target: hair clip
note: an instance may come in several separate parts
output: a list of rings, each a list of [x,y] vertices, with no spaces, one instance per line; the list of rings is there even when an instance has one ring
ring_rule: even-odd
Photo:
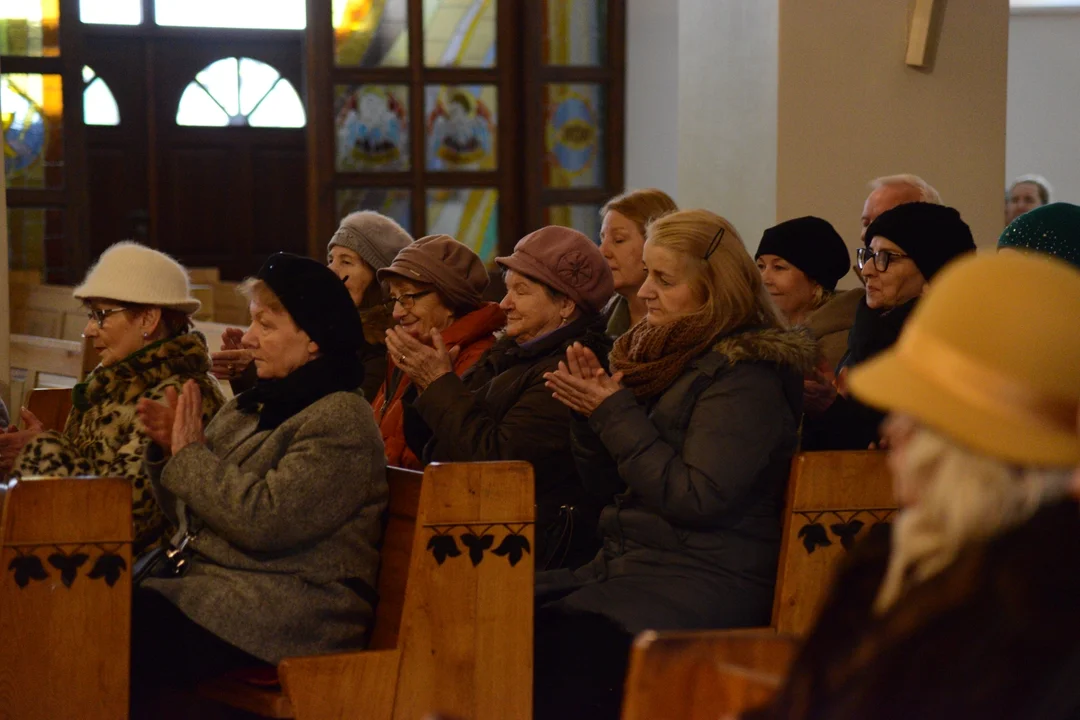
[[[711,256],[718,248],[725,233],[725,229],[722,225],[712,240],[704,256],[704,260],[708,260]]]

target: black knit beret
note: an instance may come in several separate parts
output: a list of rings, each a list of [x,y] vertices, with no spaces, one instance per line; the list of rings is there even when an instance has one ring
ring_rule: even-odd
[[[342,280],[325,265],[310,258],[287,253],[276,253],[268,258],[256,276],[265,282],[279,299],[294,321],[316,343],[323,354],[349,354],[358,352],[365,344],[362,324],[357,310]]]
[[[970,228],[962,219],[956,209],[942,205],[923,202],[912,202],[899,205],[881,214],[868,227],[865,236],[865,242],[868,247],[874,237],[881,236],[894,243],[910,256],[924,277],[928,281],[950,261],[976,248]]]
[[[850,257],[844,241],[828,221],[814,216],[806,216],[783,222],[765,231],[760,242],[755,259],[765,255],[776,255],[800,270],[827,290],[834,290],[838,281],[847,273],[850,267]]]

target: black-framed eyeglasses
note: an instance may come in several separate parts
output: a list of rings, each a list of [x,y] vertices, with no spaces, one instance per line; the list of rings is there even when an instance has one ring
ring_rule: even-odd
[[[405,293],[396,297],[391,297],[384,301],[383,305],[388,312],[393,312],[395,305],[400,304],[404,311],[410,311],[415,304],[416,300],[430,294],[434,291],[432,289],[413,293]]]
[[[711,256],[719,247],[726,230],[722,225],[712,240],[704,256],[704,260],[708,260]]]
[[[857,268],[861,271],[868,264],[872,261],[878,272],[886,272],[892,260],[897,259],[901,259],[910,257],[909,255],[882,250],[875,253],[870,247],[862,247],[857,249],[856,259],[857,261]]]
[[[99,329],[103,328],[106,318],[115,313],[124,312],[128,308],[116,308],[104,309],[88,308],[87,313],[88,321],[91,320],[95,321]]]

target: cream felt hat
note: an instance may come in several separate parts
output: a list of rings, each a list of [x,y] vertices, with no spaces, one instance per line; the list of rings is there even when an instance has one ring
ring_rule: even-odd
[[[1080,463],[1080,435],[1076,429],[1080,397],[1080,336],[1071,325],[1080,314],[1080,271],[1056,258],[1004,254],[969,256],[951,263],[933,280],[893,347],[851,371],[850,384],[853,394],[870,405],[910,415],[962,445],[993,458],[1020,465],[1064,467]]]
[[[123,241],[113,245],[103,252],[82,283],[72,293],[76,299],[83,300],[97,298],[178,310],[191,314],[200,309],[201,303],[191,295],[189,277],[185,268],[169,255],[130,241]]]

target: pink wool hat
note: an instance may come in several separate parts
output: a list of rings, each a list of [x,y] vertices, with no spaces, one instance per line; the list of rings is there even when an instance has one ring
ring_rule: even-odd
[[[609,267],[597,246],[586,236],[577,230],[560,226],[547,226],[537,230],[518,241],[511,256],[495,258],[496,263],[503,267],[520,273],[569,297],[586,313],[599,313],[614,292],[613,278]]]

